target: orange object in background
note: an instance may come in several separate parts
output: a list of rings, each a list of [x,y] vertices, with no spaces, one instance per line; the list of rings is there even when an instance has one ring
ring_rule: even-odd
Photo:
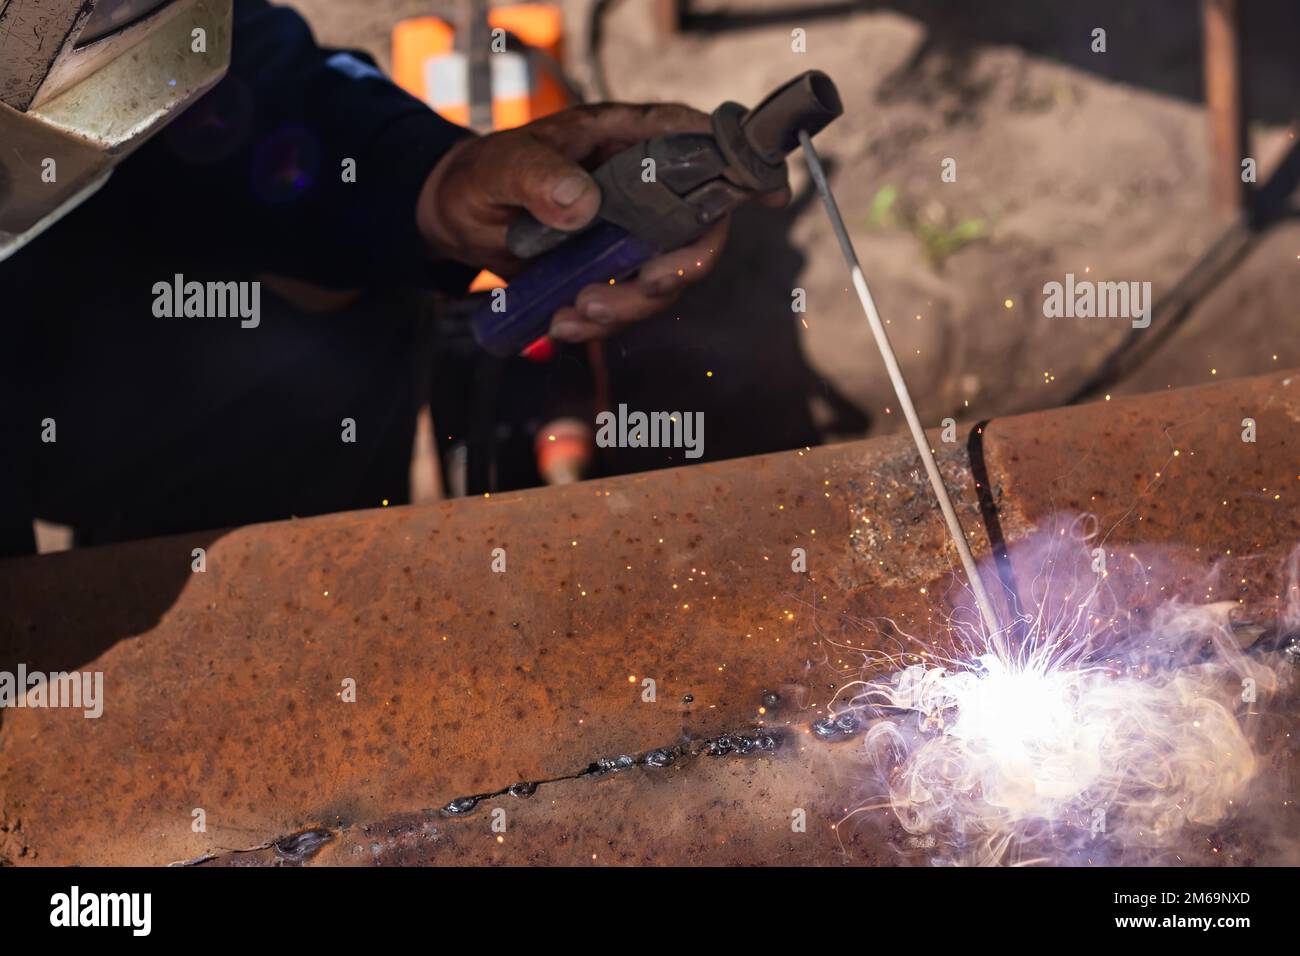
[[[505,279],[488,270],[483,270],[476,276],[471,285],[469,290],[471,293],[489,291],[499,287],[503,287],[507,284]]]
[[[486,15],[492,31],[500,29],[518,39],[527,49],[491,53],[493,129],[500,130],[516,127],[569,106],[569,98],[564,84],[556,74],[562,57],[562,17],[559,8],[545,3],[527,3],[490,9]],[[453,122],[469,126],[469,59],[456,48],[456,27],[438,17],[422,17],[399,22],[392,31],[393,80]]]
[[[565,417],[551,421],[538,433],[535,443],[535,450],[539,472],[548,485],[570,484],[582,479],[590,468],[594,458],[594,434],[591,426],[584,421],[574,418]]]

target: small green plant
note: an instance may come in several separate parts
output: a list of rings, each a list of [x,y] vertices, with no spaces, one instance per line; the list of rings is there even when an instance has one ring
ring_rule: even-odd
[[[886,228],[894,226],[898,220],[894,212],[894,206],[899,195],[897,187],[890,185],[885,185],[878,191],[872,201],[869,216],[869,223],[874,228]]]
[[[941,270],[946,259],[970,243],[986,237],[990,233],[987,220],[977,217],[965,217],[953,222],[946,208],[936,202],[930,203],[920,213],[904,201],[900,202],[900,191],[895,185],[885,185],[879,189],[873,198],[868,215],[868,222],[871,228],[882,229],[901,226],[913,233],[921,243],[933,267]]]
[[[964,218],[951,227],[932,223],[918,223],[913,230],[924,246],[928,256],[936,269],[941,268],[945,260],[967,244],[988,236],[987,222],[979,218]]]

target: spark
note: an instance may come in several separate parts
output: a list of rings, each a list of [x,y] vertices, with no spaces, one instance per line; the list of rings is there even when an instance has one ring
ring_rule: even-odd
[[[954,640],[951,648],[914,654],[854,648],[864,659],[865,673],[836,692],[827,715],[851,714],[868,721],[862,746],[881,791],[846,816],[885,808],[912,837],[936,840],[947,862],[978,863],[1076,862],[1102,854],[1169,849],[1188,827],[1215,825],[1242,801],[1261,764],[1236,715],[1242,679],[1251,678],[1265,694],[1278,686],[1274,670],[1241,652],[1231,633],[1231,601],[1194,605],[1168,599],[1151,613],[1148,626],[1122,632],[1115,624],[1125,609],[1112,592],[1112,579],[1091,569],[1095,530],[1081,535],[1078,521],[1061,523],[1071,535],[1044,534],[1037,546],[1048,552],[1024,564],[1040,569],[1028,590],[1036,599],[999,633],[989,633],[980,617],[965,607],[945,623]],[[1150,567],[1130,553],[1127,569],[1143,578]]]

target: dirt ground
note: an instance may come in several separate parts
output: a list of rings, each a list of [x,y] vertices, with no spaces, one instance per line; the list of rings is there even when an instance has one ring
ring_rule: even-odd
[[[681,33],[664,41],[655,34],[650,0],[624,0],[611,6],[599,52],[614,99],[681,100],[706,110],[727,98],[750,104],[797,71],[822,68],[839,84],[847,113],[817,140],[868,277],[928,424],[948,415],[971,421],[1061,403],[1123,338],[1129,326],[1123,319],[1048,319],[1043,314],[1043,285],[1073,272],[1078,279],[1150,281],[1158,302],[1212,243],[1227,223],[1210,208],[1198,6],[1179,2],[1011,2],[956,5],[937,2],[839,3],[696,0]],[[797,201],[785,212],[749,210],[738,216],[725,264],[673,312],[622,337],[609,349],[616,394],[652,408],[708,407],[724,425],[706,457],[722,457],[890,430],[902,423],[828,224],[798,158],[791,163]],[[1300,365],[1296,295],[1300,290],[1300,226],[1293,220],[1271,229],[1147,365],[1110,392],[1146,391]],[[1246,39],[1253,154],[1263,181],[1296,141],[1288,127],[1300,85],[1291,48],[1300,15],[1291,3],[1253,4]],[[389,29],[402,17],[428,14],[441,6],[410,0],[293,0],[326,43],[366,48],[387,68]],[[570,67],[579,80],[592,74],[582,50],[591,0],[565,0]],[[1107,29],[1107,53],[1091,52],[1091,30]],[[794,288],[807,290],[807,314],[791,313]],[[790,49],[795,28],[806,30],[806,53]],[[956,182],[940,180],[945,158],[956,160]]]

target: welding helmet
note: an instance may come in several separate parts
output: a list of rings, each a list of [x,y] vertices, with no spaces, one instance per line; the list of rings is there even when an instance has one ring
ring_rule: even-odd
[[[6,258],[95,192],[120,161],[221,79],[230,63],[231,0],[8,0],[0,5],[0,260]]]

